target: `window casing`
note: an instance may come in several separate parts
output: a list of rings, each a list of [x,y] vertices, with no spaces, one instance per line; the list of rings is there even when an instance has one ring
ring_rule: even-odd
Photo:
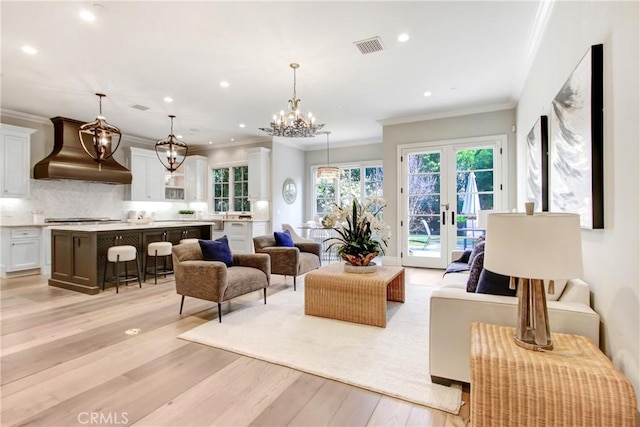
[[[212,202],[211,211],[216,213],[223,212],[249,212],[251,208],[248,198],[248,165],[237,166],[217,168],[212,169],[213,175]]]
[[[374,197],[383,197],[383,167],[379,164],[360,164],[340,167],[340,179],[332,181],[319,180],[315,177],[314,194],[314,217],[318,218],[322,218],[330,212],[334,203],[344,206],[351,204],[354,198],[361,202]],[[316,177],[315,169],[312,176]]]

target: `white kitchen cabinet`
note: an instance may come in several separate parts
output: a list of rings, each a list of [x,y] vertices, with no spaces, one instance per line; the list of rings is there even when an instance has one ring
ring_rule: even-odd
[[[40,236],[41,232],[40,227],[8,227],[2,229],[2,262],[0,276],[7,277],[7,273],[19,273],[31,270],[36,274],[40,273],[41,260],[40,257]]]
[[[25,198],[29,196],[30,188],[30,135],[36,130],[10,125],[0,124],[0,163],[2,167],[0,174],[0,193],[1,197],[10,198]]]
[[[232,253],[241,254],[254,253],[253,238],[259,236],[267,234],[268,221],[245,221],[240,220],[236,221],[225,221],[224,232],[227,236]]]
[[[165,168],[159,160],[155,152],[151,150],[147,150],[131,147],[130,152],[129,166],[132,174],[132,182],[129,188],[129,199],[133,201],[165,201]]]
[[[256,200],[269,200],[270,196],[269,192],[270,188],[270,175],[269,159],[271,150],[263,147],[248,149],[248,199],[252,201]]]
[[[207,183],[208,173],[207,169],[208,161],[207,157],[197,155],[195,156],[187,156],[183,166],[185,171],[185,192],[186,194],[185,201],[190,202],[207,202]]]

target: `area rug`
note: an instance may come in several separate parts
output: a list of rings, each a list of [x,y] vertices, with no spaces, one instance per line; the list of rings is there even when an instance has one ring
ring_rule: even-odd
[[[304,288],[300,285],[296,293],[289,287],[269,296],[266,305],[256,296],[255,300],[231,303],[231,311],[224,314],[221,323],[216,319],[178,336],[183,339],[230,351],[374,391],[383,394],[452,413],[458,414],[461,404],[461,389],[431,383],[428,368],[429,344],[428,340],[429,302],[430,288],[407,284],[405,303],[388,302],[387,328],[381,328],[304,315]]]

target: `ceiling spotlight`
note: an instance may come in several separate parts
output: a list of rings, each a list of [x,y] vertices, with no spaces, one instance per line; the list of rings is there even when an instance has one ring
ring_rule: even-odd
[[[293,69],[293,97],[288,101],[290,111],[286,113],[282,110],[278,116],[274,114],[273,119],[268,128],[258,128],[271,136],[288,137],[313,137],[325,124],[316,124],[315,118],[310,112],[306,118],[299,110],[298,106],[301,100],[296,97],[296,70],[300,65],[296,63],[291,63],[289,67]]]
[[[403,33],[399,35],[397,39],[398,39],[399,42],[404,42],[408,41],[410,37],[409,36],[407,33]]]
[[[229,82],[225,81],[221,81],[220,84],[221,87],[225,88],[229,87]]]
[[[211,145],[212,143],[212,141],[207,142]]]
[[[168,97],[164,97],[164,101],[168,103],[172,103],[173,102],[173,98],[166,96]]]
[[[433,93],[429,91],[425,91],[423,95],[426,97],[430,97],[432,94]]]
[[[34,47],[26,45],[23,45],[21,49],[24,53],[32,55],[34,55],[38,52],[37,51]]]
[[[242,124],[239,124],[240,129],[241,128],[245,128],[245,124],[244,123],[240,123]]]
[[[87,10],[83,10],[79,13],[79,17],[83,20],[87,22],[92,22],[96,20],[96,15],[91,12]]]

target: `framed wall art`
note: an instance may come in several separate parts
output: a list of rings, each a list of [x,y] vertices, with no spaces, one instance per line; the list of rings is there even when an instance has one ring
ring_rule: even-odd
[[[603,159],[603,44],[591,46],[552,101],[550,119],[549,164],[549,211],[568,212],[580,214],[581,227],[592,229],[604,228]]]
[[[526,137],[527,146],[526,181],[526,197],[528,202],[535,202],[535,211],[548,211],[548,117],[543,114],[537,121]]]

